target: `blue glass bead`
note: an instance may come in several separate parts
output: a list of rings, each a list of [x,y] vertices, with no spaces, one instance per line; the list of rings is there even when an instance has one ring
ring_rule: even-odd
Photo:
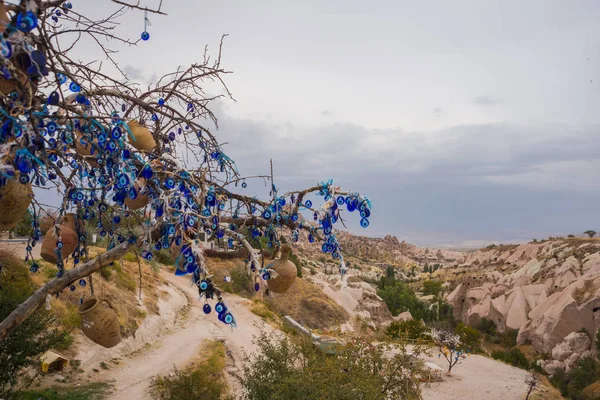
[[[141,34],[141,38],[144,42],[145,41],[149,40],[150,36],[148,32],[146,31],[145,31]]]

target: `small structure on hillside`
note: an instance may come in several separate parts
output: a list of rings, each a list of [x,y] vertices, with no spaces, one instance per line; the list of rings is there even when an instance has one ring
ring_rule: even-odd
[[[53,371],[62,371],[68,364],[68,358],[58,353],[52,351],[48,351],[40,357],[41,364],[41,368],[42,372],[47,373]]]

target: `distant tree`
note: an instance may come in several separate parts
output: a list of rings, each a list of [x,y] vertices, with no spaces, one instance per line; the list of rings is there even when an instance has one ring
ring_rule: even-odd
[[[409,286],[402,282],[396,282],[395,286],[386,284],[386,286],[376,292],[383,299],[391,313],[395,316],[406,311],[410,311],[414,319],[429,321],[434,318],[434,313],[430,311],[426,304],[420,301],[414,292]]]
[[[433,271],[431,272],[434,272],[441,268],[441,265],[436,263],[436,264],[433,265]]]
[[[492,336],[496,335],[497,331],[497,327],[495,323],[493,321],[486,318],[482,318],[476,326],[477,329],[482,332]]]
[[[537,239],[535,237],[533,240],[534,243],[537,243]]]
[[[401,321],[397,321],[393,322],[387,327],[386,331],[386,335],[396,339],[406,339],[406,338],[415,340],[422,339],[424,335],[428,330],[427,326],[423,322],[412,319],[412,320]]]
[[[428,263],[425,263],[423,271],[425,273],[429,273],[430,271],[430,269]]]
[[[395,278],[395,271],[393,267],[391,266],[387,266],[386,273],[386,277],[389,278]]]
[[[569,233],[568,238],[575,238],[575,235],[571,234],[570,235]]]
[[[586,234],[591,238],[593,238],[596,234],[597,232],[593,230],[588,230],[583,233]]]
[[[464,347],[471,351],[480,351],[480,346],[481,336],[478,330],[474,328],[459,322],[455,329],[455,333],[459,336]]]
[[[28,209],[23,217],[11,231],[11,233],[15,234],[18,236],[28,236],[31,234],[32,228],[33,216],[30,210]]]
[[[441,282],[432,280],[428,280],[423,282],[423,294],[426,295],[431,295],[438,296],[441,291],[442,286]]]
[[[528,400],[530,396],[533,391],[539,384],[542,376],[538,371],[532,370],[527,376],[525,379],[525,384],[527,385],[528,389],[525,400]]]
[[[462,345],[460,336],[445,330],[432,329],[430,335],[435,346],[439,351],[439,357],[443,356],[448,364],[447,375],[451,375],[452,368],[460,363],[464,352],[460,349]]]
[[[413,263],[411,270],[411,275],[414,277],[416,275],[415,270],[415,266]]]

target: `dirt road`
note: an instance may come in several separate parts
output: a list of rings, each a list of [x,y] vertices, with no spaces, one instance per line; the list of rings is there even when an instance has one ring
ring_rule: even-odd
[[[109,381],[113,381],[115,386],[109,399],[118,400],[125,400],[149,398],[147,391],[152,377],[170,372],[174,366],[182,367],[198,356],[201,344],[205,340],[223,340],[228,351],[229,365],[228,370],[231,376],[237,374],[243,358],[243,350],[251,352],[254,348],[252,342],[253,336],[259,334],[259,326],[270,330],[259,317],[250,312],[247,304],[248,300],[235,296],[225,296],[225,301],[235,317],[238,327],[233,329],[219,321],[214,312],[207,316],[201,310],[202,302],[197,300],[198,294],[197,290],[189,286],[189,278],[175,276],[165,271],[164,278],[179,290],[185,292],[192,300],[189,314],[183,327],[169,334],[157,339],[151,347],[143,350],[138,354],[121,360],[120,364],[113,369],[104,372],[98,378]],[[230,376],[228,381],[235,391],[237,385],[236,380]]]

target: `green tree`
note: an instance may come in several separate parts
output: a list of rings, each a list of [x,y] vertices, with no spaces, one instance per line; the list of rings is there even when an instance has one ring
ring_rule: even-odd
[[[401,339],[406,338],[416,340],[424,338],[424,334],[429,331],[427,327],[422,321],[412,320],[400,321],[396,321],[391,323],[386,329],[386,335],[396,339]]]
[[[397,353],[390,358],[384,354],[392,348],[385,345],[373,346],[370,341],[359,338],[344,346],[339,346],[333,354],[324,354],[307,338],[290,338],[280,335],[268,335],[263,332],[255,340],[258,349],[256,353],[247,356],[242,381],[245,400],[315,400],[320,399],[337,400],[358,399],[369,400],[392,399],[422,399],[418,377],[422,372],[420,365],[416,360],[420,351],[417,346],[410,353],[402,343],[396,344]]]
[[[598,362],[592,357],[586,357],[580,359],[567,375],[567,391],[569,398],[576,400],[583,400],[583,390],[598,379],[599,367]]]
[[[29,236],[32,230],[33,216],[30,210],[28,209],[23,217],[11,231],[18,236]]]
[[[441,282],[432,280],[428,280],[423,282],[423,294],[426,295],[432,295],[437,296],[440,294],[442,286]]]
[[[482,318],[476,326],[476,328],[480,331],[489,335],[494,336],[497,334],[497,329],[496,325],[493,321],[486,318]]]
[[[464,349],[468,349],[470,351],[481,351],[481,336],[478,330],[469,326],[459,322],[456,327],[455,332],[460,338]]]
[[[415,266],[413,263],[411,270],[411,276],[415,277],[413,276],[417,275],[415,273]]]
[[[593,238],[596,234],[597,232],[593,230],[588,230],[583,233],[586,234],[591,238]]]
[[[401,312],[410,311],[414,319],[428,321],[432,319],[435,315],[428,309],[427,305],[419,300],[413,290],[407,285],[401,282],[397,282],[394,286],[387,285],[382,289],[378,290],[377,294],[383,299],[391,313],[396,316]]]
[[[50,349],[65,344],[67,340],[67,335],[59,331],[51,314],[42,309],[38,309],[31,318],[27,319],[13,331],[10,335],[0,342],[0,396],[5,395],[17,381],[20,372],[25,368],[39,363],[39,355]],[[16,257],[6,252],[0,252],[0,261],[2,266],[0,276],[0,321],[8,315],[34,291],[34,287],[30,279],[28,268]]]
[[[387,266],[386,271],[386,277],[389,278],[395,278],[395,271],[393,267],[391,266]]]

